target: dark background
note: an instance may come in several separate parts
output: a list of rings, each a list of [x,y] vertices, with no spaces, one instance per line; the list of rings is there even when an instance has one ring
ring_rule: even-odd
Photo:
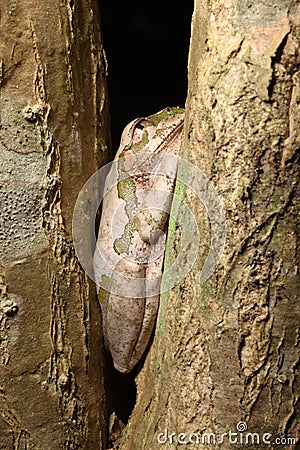
[[[135,118],[150,115],[167,106],[177,106],[184,107],[187,93],[187,66],[193,1],[162,1],[154,0],[148,2],[129,0],[125,2],[115,3],[110,0],[99,0],[104,46],[108,62],[110,107],[111,115],[111,130],[114,153],[118,147],[121,133],[126,124]]]

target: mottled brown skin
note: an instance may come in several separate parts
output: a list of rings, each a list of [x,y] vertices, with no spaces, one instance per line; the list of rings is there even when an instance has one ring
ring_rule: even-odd
[[[135,120],[128,125],[123,132],[119,149],[115,158],[115,163],[112,167],[106,181],[104,200],[97,244],[98,250],[104,258],[101,262],[96,250],[94,261],[95,280],[99,289],[99,300],[102,308],[104,336],[105,342],[112,356],[115,368],[124,374],[131,371],[143,355],[153,331],[159,304],[159,295],[164,256],[167,225],[174,187],[177,168],[176,158],[168,159],[167,155],[176,155],[179,149],[184,117],[184,111],[178,108],[167,108],[152,116]],[[107,272],[107,267],[111,267],[111,272]]]

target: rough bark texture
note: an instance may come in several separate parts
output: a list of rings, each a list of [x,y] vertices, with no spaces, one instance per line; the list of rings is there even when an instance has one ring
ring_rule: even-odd
[[[72,243],[72,214],[77,195],[86,180],[107,157],[108,127],[107,97],[105,83],[105,61],[101,43],[97,8],[94,0],[81,0],[62,2],[52,0],[45,2],[3,0],[0,7],[0,80],[1,86],[0,161],[1,180],[0,193],[1,215],[0,342],[1,356],[0,379],[0,448],[7,450],[91,449],[104,448],[104,398],[100,354],[100,318],[94,288],[78,264]]]
[[[299,25],[300,13],[299,2],[282,1],[270,2],[221,2],[217,0],[206,2],[196,0],[193,18],[189,68],[189,86],[186,123],[182,154],[201,169],[212,181],[222,199],[226,215],[227,237],[224,255],[214,275],[203,285],[199,284],[199,274],[209,250],[210,228],[206,213],[200,201],[187,191],[186,197],[197,215],[201,236],[199,256],[193,270],[179,287],[162,298],[155,338],[144,366],[137,379],[137,403],[120,447],[124,450],[132,449],[183,448],[179,441],[191,441],[187,448],[253,448],[298,448],[300,423],[299,398],[300,392],[299,369],[300,314],[299,295],[299,166],[300,87],[299,82]],[[230,433],[237,432],[239,445],[228,438]],[[176,258],[176,235],[174,237],[172,258]],[[283,438],[293,437],[296,441],[274,441]],[[247,432],[239,433],[243,426],[248,428]],[[257,433],[258,437],[249,435],[246,442],[247,433]],[[205,437],[204,433],[215,433]]]

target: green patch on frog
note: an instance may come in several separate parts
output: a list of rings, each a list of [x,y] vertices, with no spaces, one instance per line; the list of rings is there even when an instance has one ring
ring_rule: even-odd
[[[136,212],[138,201],[136,194],[136,186],[133,179],[129,177],[125,174],[127,173],[120,167],[124,164],[119,160],[119,176],[117,184],[118,197],[125,201],[125,210],[128,217],[130,221]]]
[[[148,133],[146,129],[143,130],[143,135],[141,140],[135,143],[130,143],[125,146],[123,151],[121,153],[119,159],[119,163],[122,163],[122,159],[124,165],[124,157],[127,157],[126,153],[130,150],[133,154],[139,152],[145,148],[149,141],[149,138]]]
[[[113,247],[115,251],[117,254],[128,253],[129,248],[131,243],[134,232],[138,230],[136,225],[135,218],[132,218],[126,225],[124,229],[124,232],[122,236],[114,241]]]
[[[126,178],[119,179],[119,180],[117,184],[118,193],[118,197],[124,200],[129,196],[135,194],[136,188],[134,183],[132,179],[128,177]]]
[[[100,303],[100,304],[104,302],[106,298],[107,292],[109,288],[110,283],[110,279],[107,275],[103,275],[101,278],[100,287],[98,294],[98,299]]]
[[[149,116],[149,120],[153,123],[152,124],[157,126],[160,122],[166,118],[166,117],[171,116],[178,114],[182,114],[184,113],[184,109],[174,107],[172,108],[167,108],[163,109],[160,113]]]

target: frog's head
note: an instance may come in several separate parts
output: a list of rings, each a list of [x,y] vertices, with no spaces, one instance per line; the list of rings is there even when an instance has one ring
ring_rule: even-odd
[[[182,129],[184,118],[184,109],[177,107],[167,107],[150,116],[136,119],[129,123],[125,128],[122,134],[120,146],[118,152],[119,156],[131,153],[133,154],[140,153],[159,152],[161,148],[165,146],[171,140],[175,134],[178,135],[179,129]]]

